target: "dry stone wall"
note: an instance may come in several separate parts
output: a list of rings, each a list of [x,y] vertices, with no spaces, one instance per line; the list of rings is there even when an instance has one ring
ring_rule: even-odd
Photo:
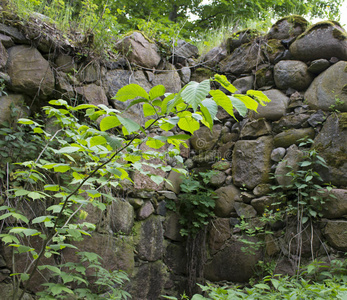
[[[249,256],[242,251],[241,233],[235,226],[241,217],[255,223],[272,201],[269,186],[288,183],[288,166],[296,170],[303,153],[298,145],[301,138],[310,137],[319,153],[327,162],[328,168],[317,170],[326,181],[336,186],[332,192],[337,197],[326,203],[323,218],[314,225],[315,239],[311,246],[309,239],[304,239],[303,256],[310,256],[313,246],[315,256],[337,256],[347,250],[347,97],[347,38],[345,30],[336,22],[322,22],[309,27],[307,21],[300,17],[294,16],[277,21],[266,36],[250,29],[231,36],[227,42],[200,57],[196,47],[183,41],[178,42],[169,61],[160,57],[157,45],[137,31],[117,42],[116,47],[122,55],[105,62],[75,54],[74,47],[67,43],[55,48],[49,36],[35,41],[16,28],[0,23],[0,77],[6,85],[7,95],[2,93],[0,100],[0,122],[8,120],[11,103],[18,108],[22,115],[32,115],[50,99],[62,98],[75,103],[104,104],[124,110],[126,103],[117,103],[111,99],[122,86],[135,82],[147,89],[162,83],[169,92],[176,92],[190,80],[202,81],[217,72],[225,74],[241,94],[250,89],[260,89],[272,100],[266,107],[260,106],[257,114],[249,114],[237,122],[223,111],[218,112],[218,119],[212,131],[203,127],[189,140],[190,150],[182,150],[185,166],[191,171],[215,169],[217,173],[211,179],[211,185],[216,193],[215,215],[207,232],[206,253],[204,278],[213,281],[245,282],[251,277],[258,261],[278,258],[277,272],[293,273],[293,254],[288,245],[292,236],[296,234],[296,226],[281,223],[273,229],[275,234],[266,237],[266,247]],[[180,234],[179,216],[166,208],[166,202],[177,199],[182,179],[174,172],[167,174],[163,171],[161,175],[172,180],[172,186],[152,184],[141,174],[134,174],[135,188],[130,186],[119,195],[113,195],[117,200],[102,215],[90,206],[88,220],[97,224],[97,233],[78,245],[82,251],[94,251],[103,257],[107,269],[124,269],[132,279],[127,287],[134,299],[158,300],[162,294],[177,294],[185,289],[188,275],[186,241]],[[0,270],[0,286],[6,286],[7,275],[12,268],[9,254],[2,250]],[[140,106],[134,106],[127,113],[133,118],[144,120]],[[43,283],[43,278],[38,276],[32,286]],[[271,179],[270,173],[276,174],[276,180]],[[69,259],[69,250],[63,256]]]

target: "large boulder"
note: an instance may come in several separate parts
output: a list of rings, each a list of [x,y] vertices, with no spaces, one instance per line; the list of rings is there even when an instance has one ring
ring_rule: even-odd
[[[160,62],[161,58],[158,52],[158,48],[155,43],[146,38],[142,33],[138,32],[133,32],[131,35],[127,36],[120,41],[115,45],[115,48],[120,51],[128,58],[130,62],[137,64],[143,67],[152,68],[156,68]]]
[[[20,46],[14,46],[8,50],[9,56],[7,66],[8,73],[11,78],[11,89],[18,92],[25,93],[30,96],[38,96],[41,98],[46,98],[50,96],[54,90],[55,83],[53,71],[52,71],[48,62],[41,54],[38,50],[32,47],[22,45]]]
[[[214,126],[212,131],[211,133],[210,129],[204,126],[205,127],[202,127],[194,133],[190,140],[191,144],[191,147],[198,152],[209,150],[211,150],[216,144],[220,136],[221,132],[221,127],[219,126]]]
[[[233,163],[232,167],[233,179],[235,185],[240,186],[245,185],[248,189],[252,189],[259,184],[268,182],[271,165],[271,153],[273,149],[273,138],[269,136],[264,136],[254,140],[241,140],[235,143],[233,154]]]
[[[333,189],[329,191],[325,189],[323,194],[318,194],[318,196],[323,197],[325,201],[322,212],[323,216],[327,218],[332,219],[340,218],[347,215],[347,190],[345,189]]]
[[[169,64],[166,69],[167,70],[161,71],[159,71],[154,74],[153,81],[151,82],[153,86],[160,85],[164,85],[166,89],[166,93],[178,93],[181,88],[181,79],[178,73],[174,67],[174,66]]]
[[[250,42],[256,38],[259,34],[258,30],[252,29],[244,29],[246,30],[241,30],[236,32],[230,37],[226,40],[226,48],[228,52],[228,53],[232,53],[234,50],[242,45]]]
[[[328,220],[326,224],[324,231],[324,234],[329,244],[333,247],[344,252],[347,251],[347,221],[345,220]]]
[[[215,205],[214,211],[217,217],[226,218],[226,217],[230,217],[230,213],[234,211],[235,211],[235,202],[237,201],[241,201],[240,198],[240,190],[236,187],[231,184],[220,188],[215,191],[216,194]]]
[[[299,144],[301,140],[308,137],[308,138],[313,139],[315,135],[315,130],[311,127],[307,128],[292,129],[286,130],[278,134],[274,137],[274,146],[277,147],[283,147],[285,148],[290,146],[294,144]]]
[[[29,114],[29,112],[25,107],[25,98],[23,95],[17,94],[7,94],[9,95],[1,96],[0,99],[0,123],[2,123],[6,121],[11,121],[11,117],[12,113],[11,111],[11,107],[14,107],[17,111],[17,113],[16,118],[20,118],[25,116]]]
[[[230,237],[231,239],[231,233],[230,222],[229,218],[217,218],[213,220],[209,230],[209,236],[208,241],[209,247],[212,252],[215,252],[219,250],[226,242]]]
[[[181,39],[177,40],[176,44],[174,48],[173,54],[178,61],[181,59],[195,58],[196,57],[199,55],[199,51],[197,47],[183,40],[179,40]]]
[[[113,232],[126,234],[130,234],[134,223],[134,217],[135,215],[133,206],[128,202],[121,199],[117,199],[117,201],[113,201],[110,209],[109,218],[110,226]]]
[[[90,85],[85,85],[80,87],[76,87],[75,90],[78,95],[82,96],[82,100],[88,103],[89,104],[97,105],[102,104],[108,106],[108,100],[105,92],[103,88],[95,84],[88,84]]]
[[[272,89],[270,90],[262,92],[272,101],[268,103],[267,102],[266,106],[260,106],[259,104],[258,109],[257,108],[258,113],[252,113],[252,116],[257,119],[264,118],[268,120],[275,121],[280,119],[286,112],[287,106],[288,108],[289,99],[287,96],[280,91],[276,89]]]
[[[324,58],[329,60],[331,57],[335,57],[341,60],[347,60],[347,38],[346,33],[339,23],[332,21],[324,21],[316,24],[307,29],[303,34],[299,36],[296,40],[290,47],[290,51],[295,59],[305,61],[312,61],[312,60]]]
[[[346,187],[347,178],[347,113],[342,113],[330,115],[324,124],[322,129],[315,139],[314,141],[313,148],[317,150],[319,155],[325,159],[327,163],[328,169],[321,167],[318,170],[324,181],[325,182],[331,182],[333,185]]]
[[[268,34],[267,35],[268,39],[274,39],[283,40],[291,38],[296,37],[305,31],[308,25],[309,24],[307,20],[300,16],[295,15],[291,15],[283,18],[277,21],[271,28]]]
[[[275,83],[277,88],[283,90],[290,88],[300,91],[306,90],[309,86],[313,80],[313,76],[308,71],[307,65],[304,62],[292,60],[283,60],[275,65],[274,70],[274,77]]]
[[[296,145],[292,145],[292,146],[288,148],[287,153],[284,158],[278,165],[275,172],[275,177],[278,184],[284,187],[289,186],[292,182],[292,176],[286,175],[290,172],[294,172],[294,173],[298,171],[299,167],[298,163],[302,160],[303,154],[303,153]]]
[[[308,89],[305,94],[305,98],[309,107],[316,110],[320,109],[324,110],[335,109],[340,111],[347,112],[347,61],[340,61],[329,68],[318,76],[314,80]]]
[[[131,279],[131,286],[129,291],[133,299],[139,300],[160,299],[162,294],[164,293],[164,287],[166,282],[167,272],[165,266],[161,260],[156,262],[143,264],[138,267],[135,271],[134,275]]]
[[[231,73],[237,75],[244,73],[249,73],[264,61],[264,57],[262,53],[259,48],[260,46],[255,43],[247,43],[249,44],[244,44],[238,48],[234,50],[232,54],[225,59],[220,62],[221,71],[224,73]]]
[[[202,64],[207,66],[209,67],[216,68],[216,67],[221,60],[225,59],[226,55],[227,57],[227,52],[225,48],[223,47],[215,47],[205,54],[202,59],[203,63]]]
[[[161,259],[163,254],[163,241],[164,235],[162,223],[160,216],[156,216],[152,215],[152,216],[143,221],[140,221],[135,224],[134,229],[136,235],[134,239],[137,253],[139,258],[143,260],[150,261],[155,261]]]
[[[235,282],[247,282],[253,275],[255,266],[262,257],[260,250],[248,249],[246,244],[235,237],[232,237],[227,245],[223,249],[213,256],[211,260],[205,265],[205,278],[211,281],[220,281],[225,280]],[[246,239],[250,242],[255,242],[259,241],[255,238],[251,238],[247,237]]]
[[[0,70],[4,68],[6,66],[8,58],[8,54],[7,51],[1,42],[0,43]]]

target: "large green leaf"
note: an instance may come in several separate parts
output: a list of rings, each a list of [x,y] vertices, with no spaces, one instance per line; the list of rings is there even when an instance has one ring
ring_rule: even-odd
[[[246,107],[251,110],[257,112],[258,104],[259,103],[250,97],[246,95],[238,94],[234,94],[233,97],[238,99],[243,102]],[[233,102],[233,99],[232,100]]]
[[[156,86],[155,86],[151,89],[149,93],[150,99],[151,100],[153,100],[164,95],[165,93],[165,87],[162,85],[158,85]]]
[[[125,111],[126,111],[133,106],[140,103],[147,102],[148,102],[148,100],[143,98],[139,98],[141,99],[136,99],[132,101],[131,102],[126,108]]]
[[[263,92],[254,90],[248,90],[246,94],[253,97],[255,100],[263,106],[265,106],[265,103],[271,102],[271,101]]]
[[[216,102],[211,99],[204,99],[200,105],[200,109],[205,119],[205,120],[209,126],[208,127],[212,130],[213,125],[213,121],[216,115],[218,110],[218,106]]]
[[[151,116],[156,114],[156,111],[153,106],[148,103],[144,103],[143,105],[143,109],[144,117],[146,117]]]
[[[178,125],[181,129],[190,132],[191,134],[195,134],[193,133],[200,128],[200,123],[197,121],[192,117],[192,113],[188,111],[186,111],[179,114],[180,119],[178,123]]]
[[[127,118],[124,118],[120,116],[118,116],[118,118],[121,123],[126,129],[129,134],[140,129],[140,125],[132,120]]]
[[[241,116],[245,116],[246,115],[248,110],[244,102],[237,98],[232,96],[229,96],[230,99],[232,103],[234,108],[238,111]]]
[[[99,145],[103,145],[107,143],[107,140],[102,136],[95,136],[93,137],[89,140],[90,146],[91,147]]]
[[[130,84],[121,88],[117,93],[112,99],[113,99],[124,102],[128,100],[131,100],[138,97],[141,97],[146,99],[149,100],[149,96],[145,90],[140,86],[137,84]]]
[[[232,102],[230,98],[221,91],[219,90],[211,90],[210,93],[213,98],[213,100],[227,112],[234,118],[235,118],[233,108]]]
[[[169,110],[168,109],[170,105],[170,101],[174,99],[176,95],[175,94],[171,94],[166,97],[165,98],[162,102],[161,107],[161,115],[165,114],[167,111],[167,109],[169,113],[171,111]]]
[[[165,145],[165,143],[157,139],[152,138],[148,138],[150,139],[146,142],[146,145],[150,147],[150,148],[157,149],[158,149]]]
[[[100,125],[100,129],[101,131],[105,131],[107,130],[118,126],[122,124],[116,116],[107,116],[101,120]]]
[[[201,102],[205,99],[208,94],[210,90],[210,80],[208,79],[198,83],[193,81],[189,83],[188,84],[182,92],[181,95],[182,99],[187,103],[193,107],[194,113],[197,109],[197,108]]]
[[[237,90],[227,79],[225,75],[214,74],[214,80],[219,83],[226,89],[230,92],[233,93],[235,93]]]

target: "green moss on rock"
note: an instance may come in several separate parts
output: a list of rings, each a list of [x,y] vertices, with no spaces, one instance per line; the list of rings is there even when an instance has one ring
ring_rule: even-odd
[[[286,16],[277,21],[274,25],[274,27],[285,20],[292,24],[293,24],[294,27],[300,26],[303,31],[306,29],[309,23],[308,22],[306,19],[299,15],[288,15],[290,16]]]
[[[317,22],[306,29],[306,31],[301,34],[298,38],[299,39],[303,38],[306,35],[314,31],[314,30],[321,29],[338,26],[338,27],[342,28],[342,27],[338,22],[331,20],[327,20],[325,21]],[[340,32],[341,33],[335,33],[335,35],[333,31],[334,38],[335,36],[339,36],[338,40],[339,39],[340,39],[342,34],[347,35],[337,28],[333,28]]]

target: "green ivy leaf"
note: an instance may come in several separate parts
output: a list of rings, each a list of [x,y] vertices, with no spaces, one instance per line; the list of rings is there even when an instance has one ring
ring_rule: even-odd
[[[161,176],[157,175],[150,175],[151,180],[158,185],[161,184],[164,180],[165,179]]]
[[[187,84],[184,90],[182,91],[181,96],[184,101],[190,105],[191,105],[194,111],[195,112],[200,104],[206,97],[208,94],[210,90],[210,80],[208,79],[198,83],[193,81]]]

